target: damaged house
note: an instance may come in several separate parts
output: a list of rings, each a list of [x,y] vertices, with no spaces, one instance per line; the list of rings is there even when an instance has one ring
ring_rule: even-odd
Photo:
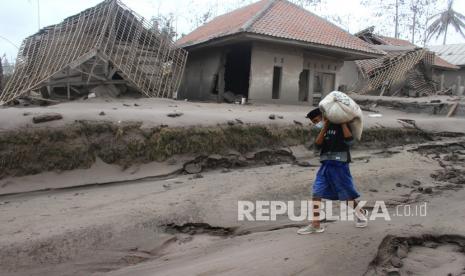
[[[444,89],[443,82],[437,77],[440,72],[457,70],[459,68],[437,56],[432,52],[425,48],[418,47],[408,41],[379,35],[373,33],[375,27],[370,27],[354,35],[364,41],[371,44],[379,50],[385,52],[385,56],[374,59],[359,60],[352,62],[347,62],[344,64],[340,89],[345,90],[354,91],[364,94],[372,94],[390,96],[409,96],[414,97],[432,95]]]
[[[454,94],[462,95],[464,94],[465,78],[465,44],[452,44],[448,45],[443,45],[433,46],[427,47],[433,51],[442,59],[447,61],[447,62],[457,66],[458,70],[437,72],[436,78],[438,78],[445,88],[450,87]]]
[[[252,4],[217,17],[178,40],[177,44],[188,51],[189,55],[182,84],[178,94],[179,99],[208,100],[233,100],[237,97],[245,97],[252,101],[282,103],[317,103],[322,96],[338,87],[340,79],[340,70],[344,61],[380,57],[383,53],[368,44],[331,23],[300,7],[285,0],[262,0]]]
[[[46,27],[23,41],[19,51],[14,72],[0,96],[0,103],[8,103],[20,97],[33,97],[73,99],[86,96],[93,88],[96,92],[101,91],[114,96],[126,91],[135,92],[147,97],[173,97],[178,89],[188,53],[177,47],[171,39],[117,0],[107,0],[78,14],[67,18],[59,24]]]

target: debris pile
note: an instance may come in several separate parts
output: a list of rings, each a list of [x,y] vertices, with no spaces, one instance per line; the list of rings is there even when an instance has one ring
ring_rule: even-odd
[[[384,57],[376,59],[362,60],[355,61],[360,73],[364,84],[361,88],[361,93],[379,92],[380,95],[393,96],[425,96],[434,94],[436,91],[436,87],[432,77],[432,67],[434,58],[434,54],[425,49],[420,48],[400,53],[389,53]]]
[[[67,18],[61,23],[43,28],[37,33],[25,39],[20,47],[15,70],[0,96],[0,104],[9,103],[18,98],[27,96],[35,92],[43,98],[59,98],[70,99],[84,97],[89,94],[91,89],[100,86],[107,87],[111,85],[115,86],[121,91],[135,91],[147,97],[173,97],[179,87],[188,52],[175,46],[169,35],[165,34],[128,8],[118,0],[107,0],[78,14]]]
[[[434,70],[457,70],[458,68],[442,59],[427,49],[419,47],[405,40],[381,36],[374,33],[374,26],[361,31],[355,35],[366,42],[372,44],[374,48],[386,52],[385,56],[376,59],[360,60],[355,61],[360,76],[359,81],[355,89],[362,94],[374,94],[383,96],[406,96],[413,97],[435,95],[441,93],[439,84],[433,77]]]

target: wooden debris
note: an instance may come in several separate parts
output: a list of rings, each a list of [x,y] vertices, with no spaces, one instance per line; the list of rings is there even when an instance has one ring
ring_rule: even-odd
[[[7,104],[36,91],[63,99],[80,98],[88,93],[90,87],[97,85],[103,86],[120,85],[111,91],[111,95],[118,95],[121,89],[128,87],[148,97],[171,98],[178,89],[185,66],[187,57],[187,52],[177,46],[169,34],[165,34],[154,27],[150,20],[146,20],[124,5],[120,0],[114,1],[104,1],[97,5],[82,12],[64,19],[61,23],[43,28],[35,34],[24,39],[18,53],[18,63],[13,74],[0,95],[0,103]],[[40,99],[44,101],[51,101],[48,99]]]
[[[43,114],[35,116],[32,119],[34,124],[41,123],[56,120],[60,120],[64,117],[61,114],[57,113],[46,113],[48,114]]]
[[[243,124],[243,121],[239,119],[236,118],[235,121],[240,124]]]
[[[458,106],[458,102],[457,102],[453,104],[450,109],[447,115],[447,117],[452,117],[454,115],[456,111]]]
[[[172,118],[179,117],[183,115],[183,113],[179,112],[175,112],[171,113],[168,113],[167,116]]]

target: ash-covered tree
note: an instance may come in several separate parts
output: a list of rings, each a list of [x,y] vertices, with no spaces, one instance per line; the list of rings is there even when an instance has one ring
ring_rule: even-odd
[[[405,18],[407,17],[408,9],[407,0],[361,0],[361,4],[370,8],[372,14],[375,19],[379,19],[379,23],[375,24],[378,31],[385,35],[392,36],[396,38],[401,38],[401,34],[404,30],[405,25]]]
[[[437,8],[437,0],[361,0],[361,4],[368,6],[373,12],[373,17],[379,20],[377,23],[373,22],[377,29],[381,34],[398,38],[406,39],[417,45],[424,44],[428,20]]]
[[[152,24],[152,28],[159,31],[163,37],[169,38],[169,39],[173,40],[175,39],[177,34],[175,28],[174,23],[175,25],[175,18],[173,13],[170,13],[166,15],[161,14],[157,16],[152,17],[151,20]]]
[[[465,17],[463,14],[459,13],[453,9],[454,0],[448,0],[447,7],[445,10],[438,13],[432,16],[431,19],[433,20],[429,25],[427,31],[427,40],[430,40],[436,34],[436,40],[439,36],[444,35],[443,41],[443,45],[447,44],[446,43],[449,26],[451,26],[459,33],[465,38],[464,29],[465,31]]]
[[[203,25],[212,19],[214,16],[213,8],[210,8],[205,11],[199,14],[200,15],[195,15],[191,20],[191,24],[196,27]]]
[[[326,1],[322,0],[292,0],[289,2],[293,2],[293,3],[303,7],[309,8],[310,7],[314,8],[318,6],[319,5],[323,4]]]
[[[410,33],[410,41],[413,43],[418,45],[421,44],[425,45],[426,41],[426,32],[428,24],[428,20],[431,16],[437,9],[437,4],[438,4],[436,0],[409,0],[408,6],[409,10],[407,18],[407,26]]]

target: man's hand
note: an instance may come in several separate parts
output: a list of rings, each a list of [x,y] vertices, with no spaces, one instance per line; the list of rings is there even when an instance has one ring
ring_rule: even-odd
[[[324,140],[324,138],[329,126],[329,121],[324,115],[323,117],[323,126],[321,130],[316,139],[315,143],[318,145],[322,145]]]
[[[328,118],[324,116],[323,117],[323,124],[324,122],[325,126],[328,126],[330,122]]]
[[[344,138],[349,139],[347,138],[352,138],[352,134],[350,129],[347,123],[344,123],[340,126],[342,126],[343,134]]]

